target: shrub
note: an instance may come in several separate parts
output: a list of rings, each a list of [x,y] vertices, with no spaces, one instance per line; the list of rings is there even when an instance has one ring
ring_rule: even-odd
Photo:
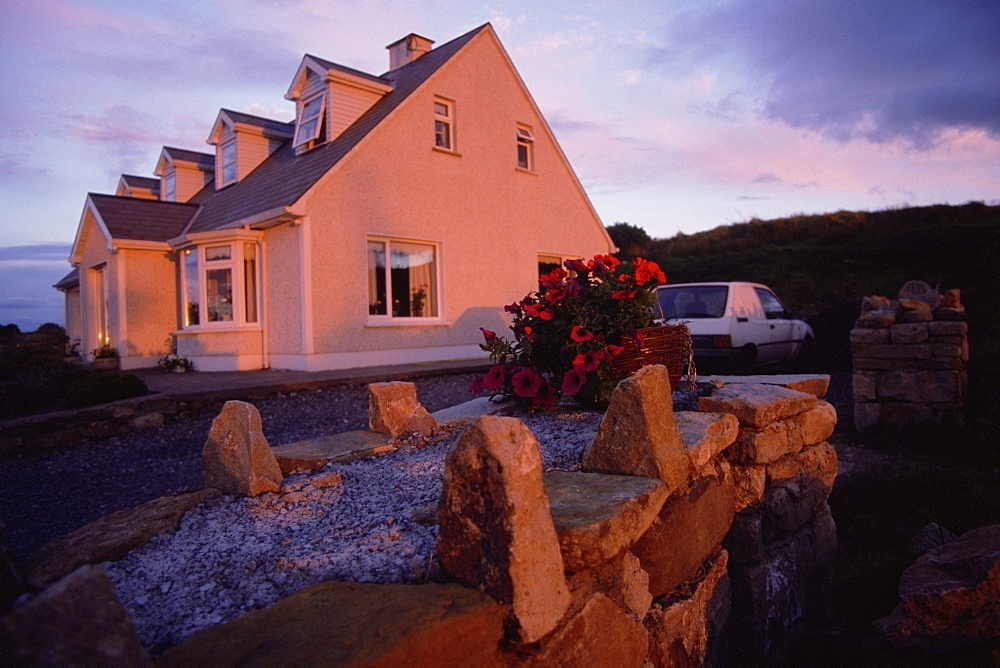
[[[40,380],[32,378],[24,378],[8,382],[0,383],[0,418],[6,419],[38,412],[58,406],[59,398],[58,391]]]
[[[148,394],[148,388],[142,380],[133,374],[125,374],[94,372],[90,372],[87,376],[76,382],[68,388],[64,397],[64,405],[68,408],[78,408],[105,403]]]

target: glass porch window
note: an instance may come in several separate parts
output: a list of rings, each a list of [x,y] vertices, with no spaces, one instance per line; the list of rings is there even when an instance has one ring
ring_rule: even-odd
[[[244,295],[245,303],[244,307],[245,321],[249,323],[257,323],[257,299],[256,276],[256,243],[244,243],[243,248],[244,284]]]
[[[199,307],[199,275],[197,254],[190,249],[183,251],[183,264],[185,292],[184,325],[191,326],[200,324]]]

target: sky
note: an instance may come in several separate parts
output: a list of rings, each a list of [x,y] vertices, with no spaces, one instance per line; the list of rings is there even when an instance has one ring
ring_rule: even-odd
[[[179,0],[0,0],[0,211],[0,323],[15,322],[25,329],[63,320],[60,293],[49,287],[70,269],[66,261],[88,192],[113,193],[121,173],[151,176],[163,145],[209,152],[206,138],[221,107],[284,120],[293,119],[294,105],[282,98],[305,52],[377,75],[388,69],[387,45],[413,31],[441,44],[490,21],[550,125],[605,225],[628,221],[659,239],[758,218],[847,210],[874,210],[907,205],[1000,201],[1000,0],[780,0],[476,1],[217,0],[195,3]]]

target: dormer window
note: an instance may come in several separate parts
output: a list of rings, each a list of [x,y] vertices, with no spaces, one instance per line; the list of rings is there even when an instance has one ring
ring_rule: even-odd
[[[175,172],[171,171],[163,176],[163,197],[164,201],[172,202],[176,201],[176,176]]]
[[[237,144],[236,140],[232,140],[221,147],[219,159],[220,159],[220,187],[228,185],[236,181],[238,177],[237,150]]]
[[[298,148],[311,142],[320,143],[323,116],[325,109],[325,94],[320,94],[306,101],[301,105],[297,121],[294,144]]]

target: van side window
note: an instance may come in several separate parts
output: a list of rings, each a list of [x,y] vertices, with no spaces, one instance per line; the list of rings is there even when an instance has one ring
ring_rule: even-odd
[[[768,290],[761,288],[754,288],[760,300],[767,319],[783,319],[788,318],[788,313],[784,306],[776,296]]]

